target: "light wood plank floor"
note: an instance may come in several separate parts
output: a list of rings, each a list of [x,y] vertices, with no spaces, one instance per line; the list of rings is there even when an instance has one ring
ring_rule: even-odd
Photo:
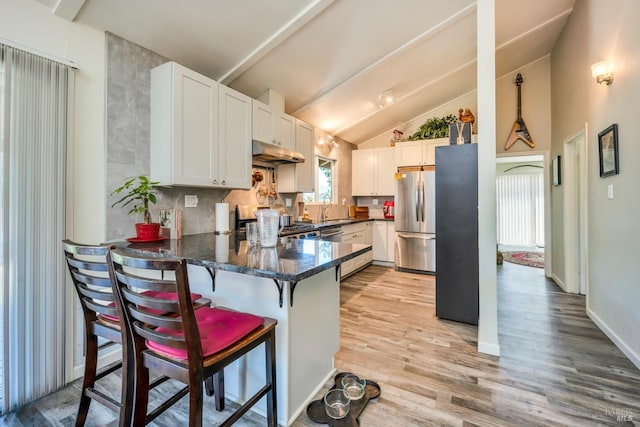
[[[499,335],[502,354],[500,358],[477,353],[477,327],[436,319],[434,312],[434,277],[398,272],[390,268],[372,266],[343,282],[341,296],[341,349],[335,358],[338,371],[349,371],[378,382],[382,389],[382,397],[370,403],[361,416],[361,426],[539,426],[640,425],[640,372],[585,315],[585,297],[566,294],[543,276],[543,270],[506,263],[498,268]],[[73,425],[80,385],[76,383],[0,419],[4,425]],[[112,413],[93,404],[88,425],[116,425]],[[183,425],[184,406],[157,419],[155,425]],[[251,414],[237,423],[239,427],[265,425],[264,418]],[[297,427],[318,426],[302,414],[293,425]],[[209,426],[221,418],[212,407],[205,411]]]

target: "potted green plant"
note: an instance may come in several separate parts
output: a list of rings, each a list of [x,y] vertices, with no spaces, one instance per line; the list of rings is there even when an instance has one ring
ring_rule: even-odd
[[[448,115],[440,118],[434,117],[428,120],[412,135],[407,139],[411,141],[427,139],[444,138],[449,136],[449,125],[454,124],[459,120],[451,114]]]
[[[123,185],[112,191],[111,195],[120,194],[124,194],[124,196],[112,204],[112,208],[121,204],[122,207],[131,206],[128,214],[143,214],[143,223],[135,223],[136,231],[137,240],[153,240],[158,239],[160,228],[160,223],[152,223],[149,208],[149,203],[155,204],[157,200],[155,187],[160,183],[156,181],[151,181],[145,175],[126,179]]]

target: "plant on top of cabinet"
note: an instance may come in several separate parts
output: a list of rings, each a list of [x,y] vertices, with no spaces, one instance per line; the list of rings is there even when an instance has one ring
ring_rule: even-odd
[[[112,204],[112,208],[118,205],[125,207],[132,204],[128,214],[143,214],[143,223],[136,223],[136,234],[138,240],[153,240],[157,239],[159,234],[160,224],[151,222],[151,215],[149,209],[149,203],[156,204],[157,200],[155,187],[161,184],[156,181],[152,181],[145,175],[131,178],[127,178],[121,186],[113,190],[111,195],[124,193],[124,196]],[[139,183],[135,186],[136,179]]]
[[[412,135],[407,139],[411,141],[427,139],[444,138],[449,136],[449,124],[454,124],[459,120],[454,115],[450,114],[440,118],[434,117],[428,120]]]

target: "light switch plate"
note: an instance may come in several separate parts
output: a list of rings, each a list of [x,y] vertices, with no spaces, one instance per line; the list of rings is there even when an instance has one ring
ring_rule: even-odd
[[[195,195],[185,195],[185,207],[197,207],[198,203],[198,197]]]
[[[607,195],[608,199],[613,199],[614,197],[613,184],[609,184],[608,187]]]
[[[285,206],[287,207],[291,207],[292,205],[292,199],[288,198],[286,198],[285,201]]]

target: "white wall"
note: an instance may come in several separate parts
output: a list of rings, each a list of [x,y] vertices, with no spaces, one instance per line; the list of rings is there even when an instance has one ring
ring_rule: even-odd
[[[507,153],[511,155],[515,153],[539,153],[551,147],[551,111],[549,107],[551,99],[550,58],[546,56],[496,79],[496,154]],[[440,117],[450,114],[457,116],[459,108],[470,108],[476,117],[474,132],[477,132],[478,126],[483,117],[483,111],[478,111],[477,102],[477,91],[473,91],[398,125],[398,128],[404,132],[403,137],[408,137],[430,118],[435,117]],[[509,150],[505,152],[504,147],[513,124],[517,116],[517,87],[514,83],[515,76],[520,71],[525,81],[522,85],[522,116],[536,145],[534,149],[522,142],[515,143]],[[389,129],[381,134],[359,145],[358,149],[384,147],[388,146],[393,135],[393,129]]]
[[[74,121],[72,144],[75,159],[69,166],[74,176],[72,197],[74,201],[72,228],[67,235],[79,241],[97,243],[104,240],[105,233],[104,188],[104,79],[104,33],[83,25],[69,22],[53,15],[48,8],[39,3],[29,0],[1,0],[0,27],[0,37],[60,58],[72,61],[79,65],[79,69],[76,73]]]
[[[519,69],[500,77],[496,81],[496,154],[509,153],[524,153],[539,152],[550,149],[551,143],[551,109],[549,108],[551,101],[550,57],[546,56]],[[521,97],[522,117],[535,144],[533,149],[523,142],[518,141],[508,150],[504,149],[507,140],[517,115],[517,87],[513,80],[519,71],[523,75],[524,82],[521,87]]]
[[[640,239],[640,200],[637,187],[640,180],[640,169],[636,164],[640,156],[640,145],[637,141],[637,97],[640,92],[640,46],[637,42],[640,38],[640,3],[636,0],[586,0],[576,2],[572,13],[551,57],[552,85],[552,156],[561,154],[563,141],[584,128],[584,123],[588,121],[589,131],[587,138],[588,173],[588,211],[589,233],[587,311],[590,316],[636,365],[640,367],[640,311],[637,306],[640,299],[640,264],[634,259]],[[620,175],[604,178],[599,177],[597,133],[615,122],[619,127]],[[562,186],[553,188],[554,254],[562,253],[563,248],[558,236],[562,235]],[[615,65],[613,85],[597,85],[590,74],[590,64],[603,59],[613,60]],[[607,185],[614,185],[614,200],[607,199]],[[564,277],[564,271],[555,271],[560,277]],[[554,266],[563,264],[554,258]]]

